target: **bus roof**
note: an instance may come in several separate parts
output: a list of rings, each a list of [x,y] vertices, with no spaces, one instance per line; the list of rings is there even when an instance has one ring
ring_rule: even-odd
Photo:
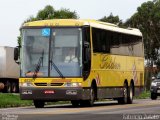
[[[47,26],[45,27],[50,26],[59,26],[57,27],[64,26],[68,26],[72,27],[77,26],[85,26],[87,25],[93,27],[107,30],[112,31],[114,31],[120,33],[129,34],[138,36],[142,36],[142,34],[139,29],[134,28],[130,28],[126,29],[118,27],[117,25],[105,22],[103,22],[95,20],[89,20],[73,19],[52,19],[50,20],[44,20],[29,22],[25,23],[22,27],[30,27]]]

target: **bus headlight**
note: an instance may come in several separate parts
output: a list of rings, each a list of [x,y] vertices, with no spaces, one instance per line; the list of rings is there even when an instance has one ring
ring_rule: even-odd
[[[24,82],[26,83],[21,83],[21,87],[33,87],[34,86],[33,83],[29,82]]]
[[[157,86],[157,83],[156,82],[152,82],[151,85],[152,86]]]
[[[75,82],[71,83],[73,82],[68,82],[63,85],[66,87],[81,87],[83,85],[81,83]]]

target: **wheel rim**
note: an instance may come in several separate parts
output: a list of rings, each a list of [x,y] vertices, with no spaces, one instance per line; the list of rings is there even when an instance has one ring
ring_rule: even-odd
[[[91,102],[95,101],[94,100],[94,92],[92,88],[91,90]]]
[[[8,81],[7,86],[7,92],[10,93],[11,91],[11,85]]]
[[[10,91],[11,93],[11,89],[10,85],[7,89],[8,94]]]
[[[127,89],[125,84],[124,89],[124,102],[127,103]]]
[[[94,92],[93,88],[91,88],[90,95],[90,105],[92,106],[94,103]]]
[[[133,97],[133,90],[131,86],[130,91],[130,98],[132,101]]]
[[[13,85],[12,92],[16,92],[16,87],[17,86]]]

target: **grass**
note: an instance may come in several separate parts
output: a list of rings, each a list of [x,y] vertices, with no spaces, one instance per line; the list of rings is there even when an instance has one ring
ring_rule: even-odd
[[[25,106],[31,106],[32,105],[32,101],[30,100],[20,100],[20,98],[19,94],[4,93],[0,93],[0,108],[16,107],[18,107],[22,106],[20,107]]]
[[[140,95],[135,97],[135,99],[145,99],[150,98],[150,91],[143,91]]]
[[[22,100],[20,99],[20,95],[19,94],[5,93],[0,93],[0,108],[4,108],[15,107],[21,107],[28,106],[32,106],[33,104],[32,100]],[[56,102],[49,102],[45,103],[48,105],[61,104],[67,104],[71,102],[68,101],[60,101]]]

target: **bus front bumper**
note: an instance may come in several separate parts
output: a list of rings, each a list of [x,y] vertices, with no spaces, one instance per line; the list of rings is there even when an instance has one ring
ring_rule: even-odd
[[[20,87],[20,96],[22,100],[36,100],[53,101],[59,101],[57,100],[61,101],[74,100],[87,100],[91,98],[89,98],[90,96],[90,90],[91,89],[87,88],[84,89],[80,87],[76,88],[72,87],[58,88],[40,88],[24,87]]]

